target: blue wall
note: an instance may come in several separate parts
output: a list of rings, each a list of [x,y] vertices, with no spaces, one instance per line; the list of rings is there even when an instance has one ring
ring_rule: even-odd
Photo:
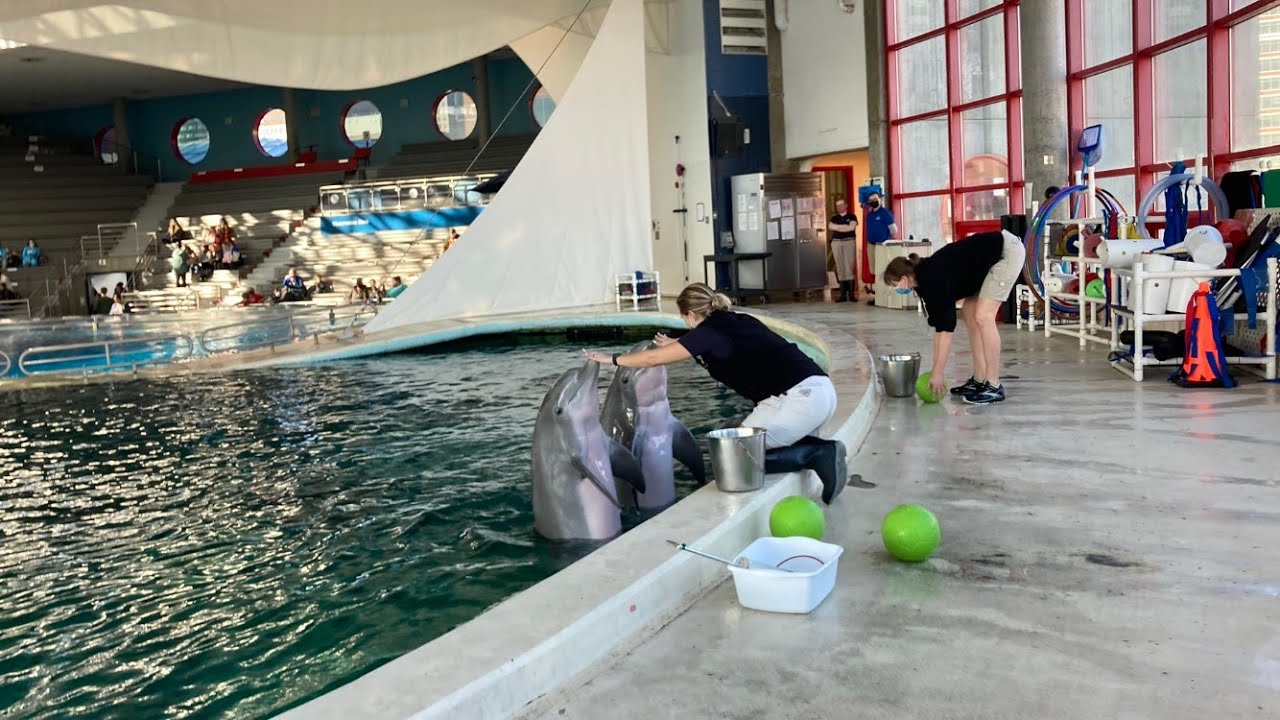
[[[737,154],[712,158],[713,207],[716,213],[713,223],[715,241],[718,250],[722,231],[732,230],[732,205],[731,178],[736,175],[771,171],[768,70],[767,57],[760,55],[727,55],[720,52],[720,0],[703,0],[705,47],[709,118],[722,119],[727,116],[713,93],[717,94],[731,114],[744,123],[750,134],[750,142]],[[727,286],[727,269],[722,269],[721,286]]]
[[[259,152],[252,138],[253,123],[263,111],[283,105],[281,89],[261,86],[222,92],[129,102],[126,115],[130,142],[144,157],[144,163],[153,167],[158,157],[164,181],[184,180],[194,171],[282,164],[288,159],[269,158]],[[315,145],[322,161],[350,157],[352,148],[342,131],[341,112],[352,100],[369,99],[379,107],[383,121],[382,136],[373,148],[372,161],[376,166],[393,156],[404,143],[448,142],[436,129],[433,117],[434,101],[448,91],[458,89],[476,95],[470,62],[418,78],[387,86],[358,91],[295,91],[296,123],[299,147]],[[498,134],[527,134],[537,130],[529,111],[528,96],[519,97],[534,76],[519,58],[490,60],[489,75],[492,126],[496,126],[513,104],[518,105]],[[85,147],[100,130],[114,123],[111,106],[92,107],[18,115],[9,118],[19,135],[38,134],[78,141]],[[176,124],[185,117],[198,117],[207,125],[211,138],[208,156],[195,167],[174,155],[171,139]]]

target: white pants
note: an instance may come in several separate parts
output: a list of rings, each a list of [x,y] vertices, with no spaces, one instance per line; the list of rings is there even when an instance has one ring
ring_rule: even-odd
[[[856,251],[857,243],[855,238],[831,240],[831,245],[837,279],[842,282],[850,282],[856,279],[854,268],[856,260]]]
[[[752,412],[742,421],[741,426],[764,429],[766,433],[766,449],[789,446],[807,435],[815,435],[820,427],[834,415],[837,403],[837,396],[830,378],[826,376],[811,376],[794,386],[781,396],[773,396],[758,403]]]

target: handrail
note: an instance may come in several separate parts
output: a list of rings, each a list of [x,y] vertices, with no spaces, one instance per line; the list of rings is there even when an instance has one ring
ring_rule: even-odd
[[[30,299],[17,299],[15,300],[0,300],[0,318],[6,319],[21,313],[18,311],[13,311],[9,309],[21,307],[25,310],[25,315],[27,320],[31,319]]]
[[[335,332],[348,333],[366,309],[364,306],[347,306],[356,307],[351,324],[344,328],[338,326],[338,307],[306,309],[268,318],[220,325],[205,329],[198,335],[198,343],[205,355],[212,355],[227,352],[248,351],[288,344],[307,337],[315,338]],[[307,326],[316,319],[329,326],[318,331]],[[281,327],[282,332],[271,333],[268,329],[272,325]],[[256,334],[251,331],[259,327],[266,332]]]
[[[415,178],[379,180],[347,184],[333,184],[319,187],[320,215],[346,214],[353,211],[368,212],[389,212],[410,209],[435,209],[487,205],[487,199],[473,192],[473,188],[497,176],[497,172]]]
[[[85,374],[124,369],[136,370],[140,367],[174,362],[189,359],[194,352],[194,344],[187,334],[172,335],[34,347],[28,348],[21,353],[18,360],[18,368],[24,375],[31,376],[43,374]],[[170,342],[177,343],[177,351],[171,354],[157,353],[147,353],[147,346]],[[73,367],[58,367],[46,369],[50,366],[63,366],[73,362]],[[54,357],[38,357],[54,353]]]

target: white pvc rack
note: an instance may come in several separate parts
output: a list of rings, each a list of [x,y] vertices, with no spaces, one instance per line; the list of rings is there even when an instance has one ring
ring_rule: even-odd
[[[631,273],[615,275],[615,300],[617,310],[621,311],[624,305],[629,305],[631,310],[635,311],[660,309],[660,277],[658,271],[649,272]],[[651,284],[651,288],[646,287],[642,293],[641,285]]]
[[[1130,358],[1111,360],[1112,366],[1139,382],[1143,380],[1145,366],[1180,365],[1183,361],[1181,357],[1162,361],[1144,355],[1143,344],[1144,327],[1148,322],[1185,322],[1185,313],[1146,314],[1128,309],[1126,301],[1132,292],[1132,307],[1142,308],[1145,280],[1161,279],[1239,277],[1240,269],[1234,269],[1146,272],[1140,260],[1130,269],[1112,269],[1111,305],[1109,309],[1113,314],[1110,341],[1113,351],[1128,349],[1119,339],[1122,326],[1130,326],[1134,332],[1133,343],[1134,352]],[[1267,259],[1267,288],[1264,307],[1258,310],[1257,319],[1267,330],[1262,355],[1226,356],[1228,365],[1237,365],[1256,372],[1271,381],[1277,378],[1276,331],[1277,315],[1277,259]],[[1246,316],[1236,313],[1236,323],[1247,321]]]

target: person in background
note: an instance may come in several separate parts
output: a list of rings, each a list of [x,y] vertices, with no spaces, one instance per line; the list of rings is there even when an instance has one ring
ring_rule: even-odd
[[[590,361],[634,368],[662,366],[692,358],[709,371],[713,378],[755,404],[753,411],[739,424],[743,427],[760,428],[765,431],[765,470],[769,473],[814,470],[823,484],[822,500],[829,505],[848,483],[846,449],[840,441],[820,438],[816,435],[837,409],[837,393],[829,376],[804,352],[751,315],[732,311],[730,299],[701,282],[686,286],[677,299],[677,307],[689,332],[674,340],[661,333],[654,338],[655,348],[635,352],[612,354],[584,349],[584,355]]]
[[[225,269],[238,269],[241,264],[241,253],[233,237],[223,247],[221,262],[221,267]]]
[[[407,289],[407,285],[403,284],[400,276],[393,276],[393,284],[388,288],[386,290],[385,294],[387,298],[393,299],[397,297]]]
[[[187,275],[190,269],[187,250],[183,244],[179,243],[174,248],[170,257],[170,265],[175,275],[177,287],[187,287]]]
[[[6,269],[10,264],[10,260],[11,254],[7,247],[0,245],[0,269]]]
[[[248,287],[241,295],[241,301],[240,306],[247,306],[261,304],[265,301],[265,297],[257,292],[253,287]]]
[[[296,267],[291,267],[287,275],[282,284],[284,291],[283,301],[301,301],[306,299],[306,288],[305,283],[302,278],[298,275]]]
[[[318,294],[330,293],[334,292],[333,283],[321,274],[317,274],[315,282],[312,288],[312,294]]]
[[[3,281],[0,281],[0,301],[11,300],[16,300],[20,299],[17,293],[9,287],[7,282]]]
[[[829,220],[832,253],[836,269],[836,274],[840,287],[840,294],[838,302],[849,302],[854,300],[856,275],[854,267],[856,262],[856,242],[858,221],[856,216],[848,212],[847,202],[842,198],[836,201],[835,213]]]
[[[37,267],[40,263],[42,253],[34,239],[28,239],[26,245],[23,249],[21,255],[23,267]]]
[[[123,282],[117,285],[112,297],[112,302],[108,314],[112,316],[123,316],[128,310],[127,306],[124,299]]]
[[[351,290],[348,298],[351,303],[369,303],[371,296],[371,291],[369,287],[364,284],[362,278],[357,278],[354,285]]]
[[[191,233],[182,227],[176,218],[170,218],[165,233],[162,237],[162,242],[166,244],[171,244],[180,243],[192,239]]]
[[[459,234],[455,228],[450,228],[449,237],[446,242],[442,253],[447,251],[452,248],[459,238]]]
[[[870,246],[882,244],[897,237],[898,231],[894,214],[883,206],[882,195],[874,191],[868,197],[864,209],[864,215],[863,280],[866,292],[873,295],[875,282],[874,267],[870,260]],[[874,304],[874,300],[868,300],[868,304]]]
[[[221,217],[218,225],[213,229],[213,249],[215,255],[220,255],[222,247],[230,243],[235,239],[235,235],[229,224],[226,215]]]
[[[93,314],[101,315],[105,315],[109,314],[113,303],[112,299],[106,287],[101,287],[94,299]]]
[[[969,380],[950,391],[970,404],[987,404],[1004,401],[1005,392],[999,378],[1001,366],[1001,339],[995,316],[1009,295],[1024,265],[1025,247],[1022,240],[1007,231],[974,234],[959,241],[945,245],[930,257],[922,259],[915,254],[894,258],[883,273],[883,281],[901,294],[908,294],[914,290],[923,304],[928,323],[935,330],[930,385],[934,394],[940,394],[945,386],[944,374],[956,325],[956,302],[963,301],[961,312],[969,335],[974,371]]]

